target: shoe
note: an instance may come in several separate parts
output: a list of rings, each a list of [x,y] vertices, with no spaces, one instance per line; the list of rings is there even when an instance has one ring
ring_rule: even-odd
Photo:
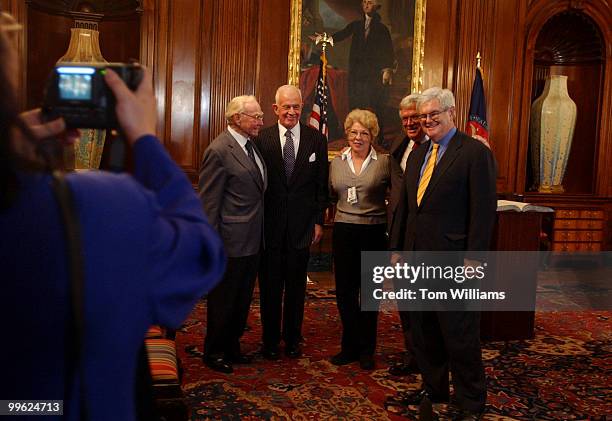
[[[416,391],[412,391],[398,392],[396,395],[388,397],[385,402],[389,405],[404,406],[415,405],[419,405],[423,400],[426,396],[430,400],[431,400],[428,394],[423,390]]]
[[[241,353],[239,354],[232,355],[225,359],[227,360],[234,364],[249,364],[253,362],[253,356]]]
[[[295,359],[301,357],[302,353],[302,352],[301,348],[299,344],[294,344],[296,345],[286,345],[285,350],[285,354],[288,358]]]
[[[264,347],[262,350],[262,354],[264,359],[272,361],[275,361],[280,359],[280,353],[278,349],[278,347]]]
[[[341,351],[341,352],[337,354],[330,358],[330,362],[334,365],[339,366],[345,365],[359,360],[359,357],[345,353]]]
[[[390,366],[388,371],[391,375],[398,376],[406,376],[410,374],[419,374],[418,366],[413,358],[409,363],[402,362],[396,363]]]
[[[375,361],[373,356],[369,355],[361,355],[359,359],[360,368],[363,370],[373,370],[375,367]]]
[[[462,410],[458,416],[454,418],[454,420],[461,421],[477,421],[481,420],[483,416],[483,412],[475,412],[467,410]]]
[[[425,393],[419,405],[419,412],[418,421],[438,421],[440,416],[434,411],[432,402],[429,397],[427,393]]]
[[[228,374],[233,373],[233,368],[230,362],[222,357],[204,357],[204,363],[212,370]]]

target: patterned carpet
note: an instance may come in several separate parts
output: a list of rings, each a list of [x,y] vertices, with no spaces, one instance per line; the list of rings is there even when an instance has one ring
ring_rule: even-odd
[[[306,301],[304,356],[296,361],[284,358],[276,362],[264,361],[259,353],[260,328],[258,301],[254,301],[249,320],[250,329],[243,338],[243,350],[256,356],[254,363],[247,366],[236,366],[233,375],[226,375],[212,371],[204,366],[201,359],[205,311],[205,302],[198,305],[177,335],[178,351],[185,371],[183,381],[188,403],[192,409],[192,420],[218,419],[231,420],[257,420],[261,419],[288,420],[383,420],[416,419],[416,408],[384,408],[384,398],[400,390],[416,390],[421,382],[417,376],[397,377],[389,375],[386,369],[402,350],[401,332],[396,312],[385,312],[380,314],[376,370],[369,372],[361,371],[357,363],[336,368],[327,359],[339,350],[340,327],[335,301],[316,291]],[[528,341],[492,342],[484,344],[484,357],[488,383],[487,420],[561,420],[612,419],[612,312],[579,312],[555,313],[547,312],[536,315],[536,339]],[[442,413],[444,418],[451,418],[454,414],[452,406]]]

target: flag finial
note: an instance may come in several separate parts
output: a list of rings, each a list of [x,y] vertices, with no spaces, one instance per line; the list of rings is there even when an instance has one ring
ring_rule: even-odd
[[[477,66],[476,66],[477,68],[482,70],[481,67],[481,53],[479,52],[477,52],[476,61],[477,59]]]

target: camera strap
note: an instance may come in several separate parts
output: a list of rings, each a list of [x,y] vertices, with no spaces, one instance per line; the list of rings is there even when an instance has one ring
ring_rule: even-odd
[[[66,370],[64,382],[64,416],[68,419],[66,415],[72,395],[72,380],[78,373],[80,420],[88,420],[88,415],[86,397],[86,383],[84,361],[84,335],[85,331],[84,304],[85,299],[84,290],[84,265],[81,247],[81,231],[73,196],[62,171],[54,170],[52,174],[53,181],[52,186],[55,196],[58,201],[63,222],[67,253],[70,285],[71,312],[66,331]]]

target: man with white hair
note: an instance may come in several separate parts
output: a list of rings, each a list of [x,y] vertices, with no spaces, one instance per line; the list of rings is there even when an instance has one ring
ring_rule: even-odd
[[[263,234],[264,206],[263,201],[267,183],[267,172],[264,160],[253,141],[263,124],[263,112],[254,96],[237,96],[228,103],[225,114],[228,126],[210,145],[205,151],[200,169],[199,188],[201,201],[211,224],[221,236],[229,259],[223,280],[207,297],[207,329],[204,350],[204,363],[211,369],[226,373],[233,372],[232,364],[252,362],[250,356],[241,353],[239,342],[245,328],[261,253]]]
[[[392,173],[393,177],[391,185],[391,190],[388,207],[388,232],[391,232],[392,227],[398,204],[402,187],[402,176],[406,169],[406,165],[409,155],[421,145],[427,138],[421,125],[417,105],[420,94],[414,93],[403,98],[399,105],[399,115],[405,136],[394,141],[390,149],[390,154],[398,164],[401,170],[400,174]],[[413,373],[417,373],[418,369],[413,349],[410,325],[409,311],[399,311],[402,329],[404,337],[405,352],[402,356],[402,360],[399,362],[390,366],[389,370],[390,374],[398,376],[404,376]]]
[[[285,356],[294,359],[303,355],[300,343],[304,309],[309,253],[310,246],[319,242],[323,234],[324,213],[328,205],[328,163],[326,138],[319,132],[299,122],[303,104],[300,90],[294,85],[285,85],[278,88],[273,109],[278,118],[278,123],[262,130],[256,141],[270,172],[270,181],[265,197],[265,246],[259,278],[263,346],[262,355],[269,360],[279,360],[279,344],[282,338],[285,344]]]
[[[409,156],[404,177],[404,187],[397,211],[397,221],[393,226],[390,244],[391,250],[422,251],[448,251],[463,252],[463,266],[476,267],[482,252],[489,249],[496,209],[496,163],[490,150],[480,142],[457,130],[455,126],[455,101],[451,91],[435,87],[424,91],[417,103],[421,124],[429,140]],[[486,400],[486,383],[480,347],[480,313],[472,311],[413,311],[410,313],[415,353],[423,380],[423,390],[415,394],[401,394],[394,398],[396,402],[407,405],[420,404],[422,417],[431,416],[439,403],[449,402],[449,369],[451,369],[455,395],[454,401],[461,411],[460,420],[478,420],[484,411]]]

